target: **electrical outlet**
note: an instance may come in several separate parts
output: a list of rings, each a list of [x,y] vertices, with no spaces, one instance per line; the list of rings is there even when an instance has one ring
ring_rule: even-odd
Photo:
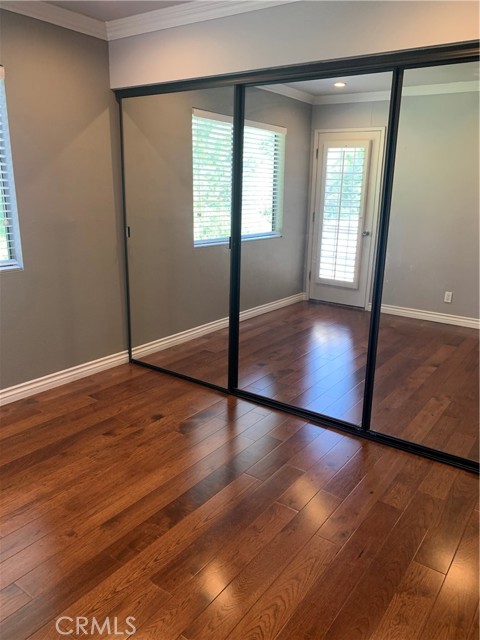
[[[449,291],[445,291],[444,298],[444,302],[447,303],[452,303],[452,299],[453,293]]]

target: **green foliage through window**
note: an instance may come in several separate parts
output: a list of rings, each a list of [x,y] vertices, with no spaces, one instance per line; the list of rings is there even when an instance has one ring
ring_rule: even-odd
[[[193,193],[194,244],[204,244],[226,242],[230,236],[233,132],[232,119],[214,114],[200,115],[194,112],[192,119]],[[281,220],[285,139],[285,133],[268,125],[246,123],[244,130],[242,212],[242,237],[261,237],[279,233]]]

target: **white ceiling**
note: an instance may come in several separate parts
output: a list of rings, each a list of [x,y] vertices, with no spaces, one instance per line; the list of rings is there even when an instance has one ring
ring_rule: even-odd
[[[79,14],[105,22],[129,17],[146,13],[150,11],[165,9],[174,6],[186,4],[188,0],[173,0],[169,1],[157,0],[66,0],[60,1],[54,0],[50,0],[46,3],[48,4],[63,8]]]

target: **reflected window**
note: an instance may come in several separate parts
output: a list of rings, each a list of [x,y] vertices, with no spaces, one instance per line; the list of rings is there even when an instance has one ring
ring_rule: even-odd
[[[227,243],[230,235],[233,125],[231,117],[194,109],[192,118],[193,197],[194,245]],[[279,235],[281,231],[286,129],[268,124],[246,121],[244,131],[242,216],[242,238],[261,238]]]
[[[22,268],[22,261],[18,220],[10,143],[3,69],[0,66],[0,266],[1,270]]]

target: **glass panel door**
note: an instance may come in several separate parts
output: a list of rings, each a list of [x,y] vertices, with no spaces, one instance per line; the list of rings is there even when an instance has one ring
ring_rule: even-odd
[[[333,141],[330,134],[318,134],[320,160],[318,167],[313,240],[312,272],[310,280],[310,297],[319,300],[333,296],[332,303],[336,301],[354,306],[365,307],[367,279],[361,271],[362,259],[368,260],[368,255],[363,255],[363,242],[369,239],[370,231],[365,228],[373,224],[375,200],[373,196],[377,187],[375,183],[379,172],[381,143],[381,132],[371,132],[367,135],[359,133],[357,142],[348,140],[348,134],[338,134]],[[374,144],[373,170],[370,177],[371,148]],[[370,209],[367,211],[367,195],[371,198]],[[370,247],[370,243],[365,242],[367,251]]]

